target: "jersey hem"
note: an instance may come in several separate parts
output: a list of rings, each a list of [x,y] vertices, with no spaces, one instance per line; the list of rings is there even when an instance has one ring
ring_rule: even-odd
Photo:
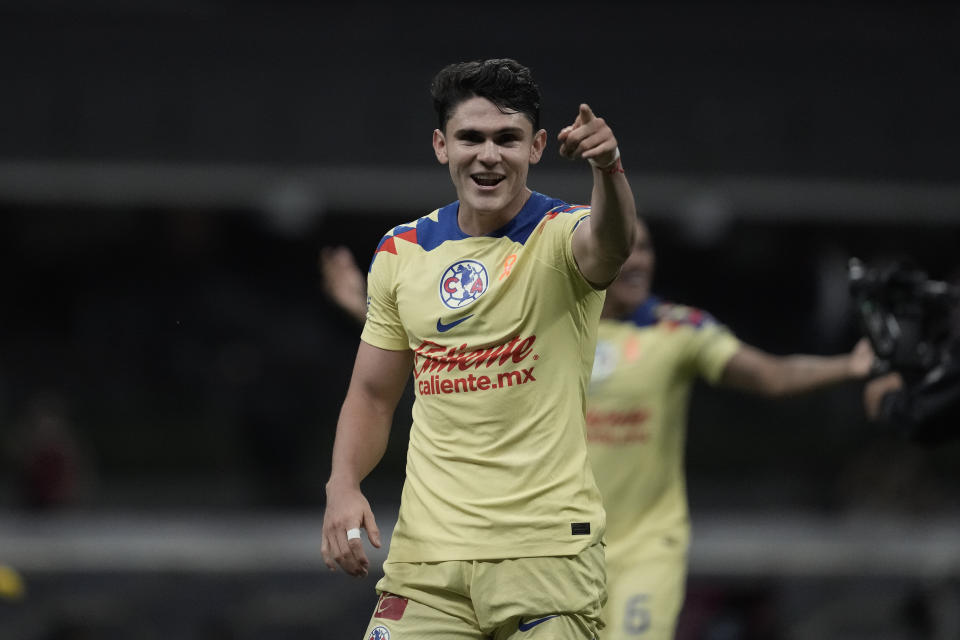
[[[533,543],[519,546],[511,546],[509,555],[504,555],[504,547],[492,548],[484,551],[475,549],[471,551],[463,549],[433,549],[434,553],[424,554],[408,554],[401,552],[394,553],[392,545],[386,560],[387,563],[413,563],[459,561],[491,561],[533,557],[546,557],[575,556],[594,544],[603,543],[602,537],[591,537],[562,545],[545,548],[543,544],[537,544]]]
[[[409,344],[405,341],[395,341],[373,333],[363,332],[361,335],[361,340],[372,346],[382,349],[392,351],[405,351],[410,349]]]

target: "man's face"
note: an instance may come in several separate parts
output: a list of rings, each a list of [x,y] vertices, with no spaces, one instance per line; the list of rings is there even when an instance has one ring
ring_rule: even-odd
[[[485,98],[473,97],[459,104],[448,121],[444,131],[434,130],[433,144],[437,158],[443,164],[449,164],[450,173],[460,201],[461,212],[514,215],[527,199],[526,181],[529,165],[539,162],[546,142],[546,132],[542,129],[534,134],[530,119],[519,113],[503,113],[491,102]]]
[[[607,296],[610,302],[625,310],[632,310],[644,302],[650,294],[655,260],[653,249],[649,234],[644,224],[638,222],[638,233],[632,252],[623,265],[617,279],[608,287]]]

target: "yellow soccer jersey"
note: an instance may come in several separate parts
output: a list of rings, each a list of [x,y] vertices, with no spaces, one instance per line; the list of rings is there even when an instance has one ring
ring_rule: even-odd
[[[590,456],[608,515],[607,558],[610,567],[662,552],[685,552],[689,541],[689,523],[684,468],[684,451],[688,400],[693,383],[699,375],[712,384],[718,381],[726,364],[740,346],[735,337],[703,311],[650,299],[627,321],[600,320],[597,353],[588,396],[587,424]]]
[[[572,232],[589,213],[588,207],[570,205],[534,192],[517,216],[496,232],[475,238],[462,233],[457,222],[457,201],[388,233],[380,243],[368,273],[368,315],[361,339],[381,349],[413,351],[415,399],[399,518],[392,537],[388,558],[392,562],[425,562],[575,554],[602,537],[605,521],[600,496],[588,461],[585,440],[585,395],[595,351],[596,329],[604,296],[581,276],[572,253]]]

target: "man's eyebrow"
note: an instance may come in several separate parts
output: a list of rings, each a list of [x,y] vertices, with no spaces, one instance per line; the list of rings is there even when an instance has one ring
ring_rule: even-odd
[[[519,127],[506,127],[492,132],[492,136],[513,135],[520,137],[522,137],[524,132],[523,128]],[[478,129],[468,128],[465,128],[454,131],[454,136],[458,138],[472,137],[478,135],[483,136],[487,135],[485,132]]]

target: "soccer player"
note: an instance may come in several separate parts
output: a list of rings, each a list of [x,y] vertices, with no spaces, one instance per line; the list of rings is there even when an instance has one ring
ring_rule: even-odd
[[[607,627],[600,636],[608,640],[665,640],[672,637],[683,601],[690,531],[683,462],[687,406],[693,384],[699,376],[709,382],[770,396],[794,394],[868,375],[875,357],[866,339],[859,341],[849,355],[826,357],[806,355],[775,356],[738,341],[733,334],[700,309],[668,303],[651,294],[655,257],[649,231],[640,221],[634,248],[615,282],[608,288],[598,333],[597,351],[588,395],[587,418],[590,457],[608,516],[606,543],[609,600],[603,612]],[[325,248],[320,257],[326,293],[346,310],[358,309],[364,292],[356,287],[358,270],[346,248]],[[363,313],[352,312],[361,321]]]
[[[412,370],[415,394],[400,511],[377,592],[381,595],[364,637],[378,640],[516,638],[595,639],[606,589],[603,550],[604,510],[587,456],[585,437],[585,397],[604,292],[629,254],[636,231],[634,198],[620,163],[619,147],[610,127],[583,103],[574,121],[558,133],[559,151],[566,158],[587,160],[592,167],[593,189],[589,206],[569,204],[531,190],[527,185],[528,168],[542,158],[548,135],[539,125],[540,92],[527,68],[508,58],[453,64],[439,71],[430,87],[440,126],[432,134],[437,161],[448,166],[459,200],[388,232],[377,247],[367,277],[367,314],[350,383],[337,426],[323,527],[322,552],[327,565],[363,577],[370,567],[360,539],[362,529],[375,547],[380,545],[379,529],[359,484],[383,456],[395,407]]]
[[[635,246],[616,281],[609,287],[598,333],[598,346],[589,390],[587,419],[590,456],[608,515],[606,542],[609,599],[604,614],[607,626],[601,637],[605,640],[666,640],[672,638],[684,596],[690,530],[684,468],[684,450],[687,408],[691,389],[695,379],[773,397],[800,393],[868,375],[875,357],[866,339],[861,339],[849,354],[834,356],[796,355],[774,356],[742,342],[702,310],[663,301],[650,293],[655,260],[651,238],[645,225],[639,222]]]

